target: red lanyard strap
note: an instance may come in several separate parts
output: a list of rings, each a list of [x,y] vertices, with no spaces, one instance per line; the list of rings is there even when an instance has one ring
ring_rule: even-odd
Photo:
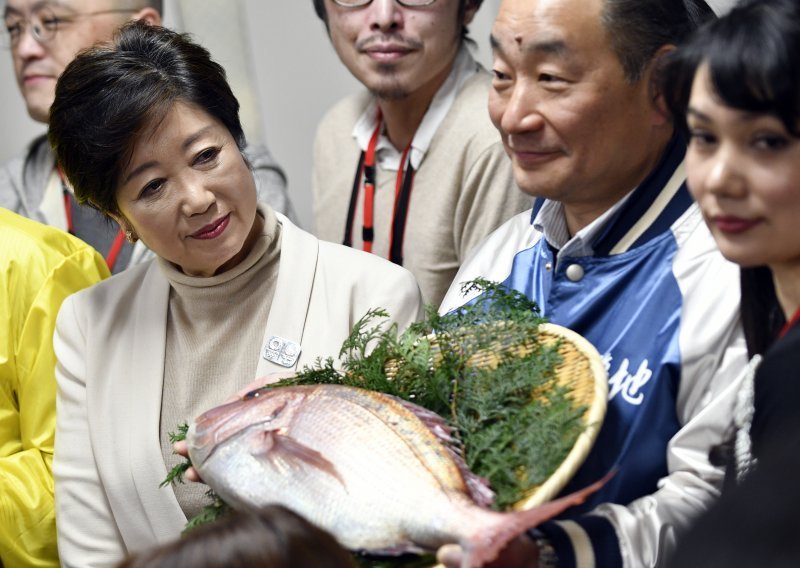
[[[800,323],[800,308],[794,314],[792,318],[788,321],[786,323],[782,329],[778,337],[782,338],[788,333],[791,328]]]
[[[369,142],[366,152],[362,151],[355,174],[344,234],[343,244],[351,247],[353,243],[352,234],[359,193],[363,176],[364,196],[362,231],[363,250],[371,253],[375,234],[374,227],[374,208],[376,177],[376,153],[377,143],[381,129],[381,117],[379,112],[376,127]],[[414,171],[408,158],[412,144],[409,144],[402,156],[397,175],[395,187],[395,197],[389,255],[389,260],[399,265],[403,264],[402,250],[411,192],[413,184]]]

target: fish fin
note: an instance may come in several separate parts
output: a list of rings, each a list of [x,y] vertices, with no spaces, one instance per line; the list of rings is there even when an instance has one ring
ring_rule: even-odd
[[[535,527],[557,515],[571,506],[584,502],[587,497],[598,490],[614,475],[615,471],[611,471],[600,480],[580,490],[531,509],[509,513],[498,513],[496,517],[498,521],[487,529],[484,525],[480,531],[461,544],[465,554],[462,564],[462,568],[478,568],[496,559],[501,550],[510,542],[528,530]]]
[[[262,437],[251,453],[255,458],[272,463],[279,458],[291,465],[302,463],[326,473],[334,477],[345,487],[345,482],[333,464],[318,451],[313,449],[282,433],[278,430],[268,430],[262,433]]]
[[[446,449],[449,456],[457,468],[463,480],[466,492],[477,505],[488,509],[494,501],[495,495],[490,486],[488,480],[477,475],[468,468],[463,457],[462,449],[457,440],[453,435],[453,429],[442,416],[420,406],[399,398],[392,397],[402,406],[417,417]]]

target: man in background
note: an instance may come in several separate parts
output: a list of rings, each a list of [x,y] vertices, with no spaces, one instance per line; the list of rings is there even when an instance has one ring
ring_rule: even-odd
[[[314,146],[313,191],[313,213],[316,233],[320,238],[367,250],[408,268],[416,276],[426,302],[438,305],[469,250],[502,222],[529,206],[530,199],[516,188],[508,161],[486,111],[490,76],[472,57],[467,47],[467,27],[483,0],[314,0],[315,11],[325,24],[335,51],[348,69],[366,89],[341,101],[330,110],[319,126]]]
[[[159,26],[162,20],[162,1],[155,0],[6,0],[4,8],[4,28],[0,33],[0,41],[10,50],[17,82],[30,116],[38,122],[47,124],[49,109],[54,99],[56,81],[64,69],[79,51],[99,42],[109,40],[117,28],[129,19],[140,19]],[[149,257],[148,251],[142,243],[133,244],[125,240],[123,232],[91,207],[77,205],[71,188],[58,169],[46,139],[43,134],[29,144],[24,154],[0,166],[0,206],[22,215],[69,232],[79,237],[101,253],[114,273]],[[291,218],[294,214],[287,193],[284,173],[264,147],[250,147],[245,152],[253,167],[260,199]]]
[[[0,565],[9,568],[58,566],[52,467],[54,443],[56,403],[55,357],[53,339],[56,317],[62,302],[66,297],[107,277],[109,273],[103,258],[91,247],[74,237],[0,208],[0,345]]]

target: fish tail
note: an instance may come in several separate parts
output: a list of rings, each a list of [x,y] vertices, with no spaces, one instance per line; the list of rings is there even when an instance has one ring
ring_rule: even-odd
[[[481,528],[480,534],[474,535],[464,547],[465,554],[463,555],[461,568],[479,568],[496,559],[500,553],[510,542],[530,529],[535,527],[555,516],[570,507],[584,502],[587,497],[602,487],[612,474],[609,474],[602,479],[583,489],[536,507],[521,511],[509,513],[498,513],[494,515],[495,521]]]

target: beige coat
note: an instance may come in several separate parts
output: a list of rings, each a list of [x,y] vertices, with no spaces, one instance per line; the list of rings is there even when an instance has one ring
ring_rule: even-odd
[[[58,389],[56,443],[54,466],[59,553],[64,566],[112,566],[131,553],[177,537],[187,521],[170,487],[159,488],[167,473],[158,439],[164,365],[168,299],[170,286],[155,262],[132,268],[97,286],[67,298],[59,314],[55,338]],[[273,335],[295,341],[303,347],[297,366],[311,363],[318,357],[336,356],[352,325],[370,308],[384,307],[402,328],[422,315],[419,289],[411,273],[378,257],[318,240],[278,214],[283,231],[279,273],[272,307],[264,332],[265,339]],[[261,357],[255,378],[270,372],[287,370]],[[221,401],[231,393],[221,393]]]

